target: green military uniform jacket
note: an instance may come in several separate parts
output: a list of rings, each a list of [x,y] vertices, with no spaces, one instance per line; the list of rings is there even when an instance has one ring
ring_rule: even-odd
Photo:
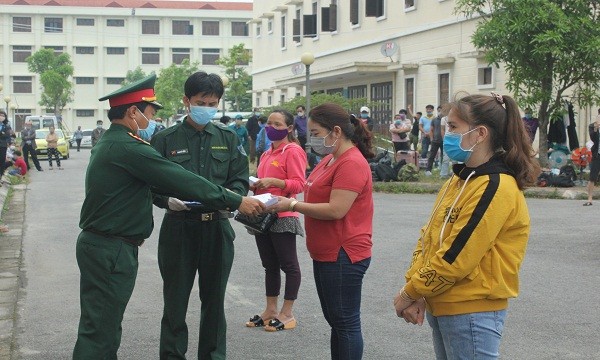
[[[235,210],[241,205],[242,197],[235,187],[237,194],[214,184],[206,179],[187,171],[176,163],[166,159],[147,143],[133,135],[127,127],[113,123],[92,150],[85,181],[85,199],[81,210],[80,227],[85,230],[91,230],[109,235],[119,236],[137,239],[147,239],[153,230],[151,186],[154,191],[172,195],[181,199],[199,201],[216,210]],[[245,182],[248,177],[246,169]]]
[[[249,185],[248,181],[249,173],[247,156],[240,152],[239,141],[235,132],[228,128],[217,126],[209,122],[202,131],[198,131],[188,123],[186,118],[183,122],[158,133],[152,139],[151,144],[158,152],[169,160],[178,164],[184,168],[205,178],[215,184],[220,185],[244,197],[248,193]],[[167,208],[167,196],[155,196],[155,204],[160,207]],[[206,202],[201,212],[219,210]]]

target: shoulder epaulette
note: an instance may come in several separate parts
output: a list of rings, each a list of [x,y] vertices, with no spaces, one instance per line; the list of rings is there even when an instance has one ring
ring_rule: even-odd
[[[140,142],[144,143],[145,144],[150,145],[150,143],[144,140],[140,137],[136,135],[131,132],[128,132],[128,135],[137,140]]]

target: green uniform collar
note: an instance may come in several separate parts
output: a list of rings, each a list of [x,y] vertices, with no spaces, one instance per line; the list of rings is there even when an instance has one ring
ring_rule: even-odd
[[[206,132],[212,135],[216,134],[218,130],[215,125],[211,122],[207,123],[207,124],[202,131],[199,131],[187,122],[188,117],[187,117],[182,121],[182,125],[181,125],[185,132],[188,138],[190,138],[193,136],[197,133]]]

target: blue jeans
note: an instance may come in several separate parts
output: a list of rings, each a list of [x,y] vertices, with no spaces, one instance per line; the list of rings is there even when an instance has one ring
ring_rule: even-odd
[[[364,259],[353,264],[344,250],[341,248],[336,262],[325,262],[313,261],[313,268],[317,291],[324,316],[331,328],[330,344],[331,350],[331,358],[335,360],[353,360],[362,358],[363,350],[363,341],[361,329],[360,311],[362,283],[364,275],[369,266],[371,258]]]
[[[499,311],[484,312],[445,316],[440,316],[436,317],[428,313],[426,314],[428,322],[432,328],[434,349],[437,360],[478,360],[497,359],[499,356],[499,348],[503,330],[507,310],[501,310]]]

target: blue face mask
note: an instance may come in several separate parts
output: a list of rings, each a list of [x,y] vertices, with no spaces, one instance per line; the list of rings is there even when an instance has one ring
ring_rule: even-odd
[[[207,124],[212,120],[213,116],[217,113],[218,109],[214,107],[196,106],[189,106],[189,113],[192,120],[198,125],[203,126]]]
[[[461,145],[463,136],[477,129],[477,127],[462,134],[458,133],[446,132],[444,136],[443,143],[443,150],[448,156],[452,160],[458,162],[466,163],[470,157],[472,153],[473,149],[477,144],[473,145],[470,149],[464,150]]]
[[[148,122],[148,126],[144,129],[140,129],[138,128],[137,132],[140,137],[145,141],[149,141],[152,136],[153,135],[156,128],[156,122],[153,120],[148,119],[140,109],[140,113]]]
[[[368,113],[361,113],[360,117],[364,119],[368,118],[369,114],[368,116]]]

